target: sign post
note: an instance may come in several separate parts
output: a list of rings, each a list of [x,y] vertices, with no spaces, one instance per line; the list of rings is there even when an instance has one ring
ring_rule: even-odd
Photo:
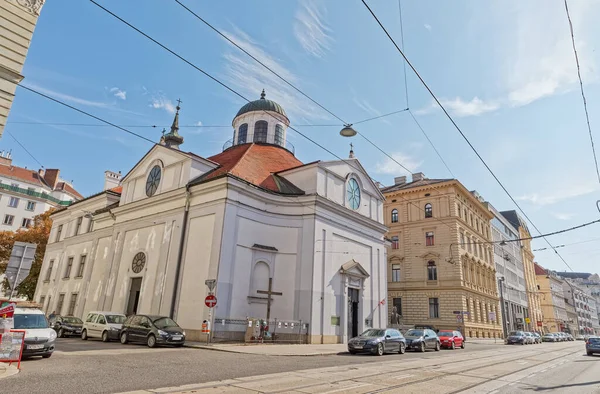
[[[204,331],[207,335],[207,344],[209,343],[210,339],[210,326],[212,319],[212,308],[214,308],[217,304],[217,300],[216,296],[211,293],[205,297],[205,304],[209,309],[209,315],[206,327],[203,327],[203,333]]]

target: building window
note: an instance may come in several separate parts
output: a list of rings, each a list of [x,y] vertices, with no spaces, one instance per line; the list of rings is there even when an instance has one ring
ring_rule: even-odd
[[[74,236],[78,235],[81,228],[83,217],[78,217],[76,221],[76,225],[75,229]]]
[[[439,299],[437,298],[429,298],[429,317],[432,318],[439,318]]]
[[[460,237],[461,248],[466,249],[465,237],[463,233],[462,234],[461,232]]]
[[[72,316],[74,313],[78,295],[77,293],[72,293],[71,296],[68,309],[67,316]]]
[[[34,211],[35,209],[36,203],[32,201],[27,201],[27,205],[26,210],[30,211]]]
[[[398,221],[398,211],[397,209],[393,209],[391,213],[391,222],[393,223],[397,223]]]
[[[18,207],[19,202],[19,198],[14,197],[10,197],[9,203],[8,206],[14,208]]]
[[[277,124],[275,128],[275,138],[274,140],[275,144],[282,146],[284,145],[283,132],[283,127],[279,124]]]
[[[86,259],[86,255],[82,255],[80,258],[80,261],[77,274],[76,278],[77,277],[83,277],[85,267]]]
[[[436,265],[434,261],[429,261],[428,264],[427,268],[428,278],[429,281],[436,281],[437,279],[437,269]]]
[[[261,142],[266,143],[267,141],[267,137],[268,123],[265,121],[258,121],[255,123],[254,132],[254,142]]]
[[[461,217],[462,219],[462,212],[460,204],[457,203],[457,213],[460,219]]]
[[[62,309],[64,302],[65,295],[66,294],[63,293],[59,294],[59,297],[55,312],[56,312],[57,315],[61,315],[62,313]]]
[[[62,224],[58,226],[57,231],[55,243],[56,242],[60,241],[61,234],[62,232],[63,226]]]
[[[238,144],[243,144],[247,142],[247,138],[248,124],[245,123],[241,125],[238,130]]]
[[[5,225],[12,225],[14,220],[14,215],[7,215],[9,214],[5,215],[3,223]]]
[[[41,296],[40,299],[39,304],[41,305],[41,309],[43,310],[45,301],[45,296]]]
[[[31,225],[32,219],[28,218],[23,218],[22,221],[21,227],[25,228],[29,228]]]
[[[402,316],[402,299],[400,298],[393,298],[393,308],[395,308],[398,315]]]
[[[392,242],[392,249],[398,249],[399,247],[399,237],[397,236],[392,236],[391,240]]]
[[[472,253],[472,247],[471,238],[469,237],[467,237],[468,247],[468,252],[471,253]]]
[[[466,223],[468,219],[467,209],[465,207],[463,212],[464,212],[463,218],[465,221]]]
[[[434,233],[432,232],[426,232],[426,246],[433,246],[434,244]]]
[[[53,267],[54,261],[55,260],[50,260],[46,274],[45,281],[50,281]]]
[[[398,264],[393,264],[392,267],[392,282],[399,282],[400,280],[400,270],[401,272],[400,265]]]
[[[74,258],[73,257],[69,257],[68,259],[67,266],[65,272],[65,274],[63,278],[70,278],[70,276],[72,268]]]
[[[424,211],[425,211],[425,218],[429,218],[433,217],[432,210],[432,205],[430,203],[426,203]]]

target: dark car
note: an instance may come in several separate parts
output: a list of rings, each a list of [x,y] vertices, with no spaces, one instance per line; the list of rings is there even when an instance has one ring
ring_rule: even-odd
[[[83,321],[77,317],[69,316],[64,316],[54,315],[49,321],[50,326],[57,332],[57,337],[62,338],[68,336],[80,336],[82,331]]]
[[[514,331],[510,332],[506,340],[506,344],[510,345],[511,344],[519,344],[524,345],[528,343],[529,341],[528,337],[526,336],[525,332],[521,331]]]
[[[594,337],[590,336],[586,341],[586,351],[587,355],[592,355],[595,353],[600,353],[600,337]]]
[[[125,344],[128,342],[138,342],[145,343],[152,348],[158,345],[172,345],[178,347],[184,346],[186,332],[174,321],[169,317],[149,315],[130,315],[125,321],[120,332],[120,343]]]
[[[434,349],[435,351],[439,351],[441,347],[441,343],[439,338],[433,330],[429,329],[409,329],[404,335],[406,341],[407,349],[411,349],[416,350],[423,352],[427,349]]]
[[[395,329],[368,329],[358,336],[349,340],[348,345],[348,350],[350,354],[363,353],[371,353],[381,356],[385,353],[397,353],[404,354],[406,349],[406,341],[399,330]]]

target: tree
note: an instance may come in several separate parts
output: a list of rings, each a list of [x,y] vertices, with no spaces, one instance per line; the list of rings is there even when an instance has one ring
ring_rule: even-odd
[[[37,244],[36,253],[29,274],[21,284],[17,287],[16,295],[27,297],[28,301],[33,299],[44,256],[52,224],[50,216],[54,210],[52,209],[34,217],[33,226],[27,229],[20,229],[14,232],[10,231],[0,231],[0,274],[5,273],[14,243],[17,241]],[[2,285],[5,291],[10,291],[7,279]]]

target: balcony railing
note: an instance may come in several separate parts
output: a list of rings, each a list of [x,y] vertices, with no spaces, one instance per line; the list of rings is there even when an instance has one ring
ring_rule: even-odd
[[[269,143],[263,143],[265,144],[278,146],[283,148],[295,155],[295,148],[293,144],[292,144],[288,141],[286,141],[285,146],[277,144]],[[227,141],[226,141],[223,146],[223,151],[224,151],[234,146],[234,141],[235,140],[231,139]]]
[[[47,200],[59,205],[60,206],[66,206],[70,205],[73,201],[65,200],[63,201],[44,192],[37,192],[30,189],[26,189],[9,185],[3,184],[0,183],[0,189],[11,191],[17,193],[26,195],[38,198]]]

